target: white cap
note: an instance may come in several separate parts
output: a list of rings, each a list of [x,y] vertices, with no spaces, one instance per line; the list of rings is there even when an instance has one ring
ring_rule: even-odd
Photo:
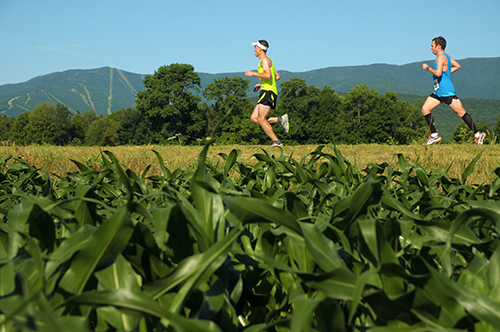
[[[252,45],[257,46],[262,49],[262,50],[267,51],[267,47],[263,45],[258,41],[254,43],[252,43]]]

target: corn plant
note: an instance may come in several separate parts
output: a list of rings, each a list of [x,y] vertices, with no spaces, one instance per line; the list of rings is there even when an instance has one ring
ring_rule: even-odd
[[[164,165],[162,156],[154,151],[161,166],[160,175],[147,176],[150,165],[139,174],[132,172],[109,151],[100,154],[102,171],[95,171],[74,159],[78,171],[59,176],[28,164],[7,154],[0,162],[0,331],[293,331],[498,331],[500,324],[500,261],[499,231],[500,225],[500,169],[496,169],[493,183],[465,184],[482,153],[467,166],[460,179],[450,177],[444,170],[427,171],[417,163],[409,163],[401,153],[394,156],[397,163],[372,164],[361,170],[349,162],[335,146],[323,145],[298,161],[281,150],[275,155],[264,150],[254,155],[258,162],[251,166],[243,163],[238,149],[220,154],[222,165],[207,162],[208,144],[199,155],[197,168],[193,171],[182,169],[171,171]]]

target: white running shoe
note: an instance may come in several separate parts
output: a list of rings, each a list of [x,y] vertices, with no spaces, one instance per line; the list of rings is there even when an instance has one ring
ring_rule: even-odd
[[[282,116],[281,117],[281,124],[285,130],[287,134],[289,131],[289,124],[288,115],[286,114]]]
[[[422,144],[424,145],[430,145],[438,142],[442,140],[442,138],[438,135],[436,136],[429,136],[428,140],[427,141]]]
[[[282,146],[284,145],[279,141],[274,141],[271,146],[283,147]]]
[[[478,132],[478,136],[475,136],[474,140],[477,145],[482,145],[485,137],[486,135],[486,133],[482,132]]]

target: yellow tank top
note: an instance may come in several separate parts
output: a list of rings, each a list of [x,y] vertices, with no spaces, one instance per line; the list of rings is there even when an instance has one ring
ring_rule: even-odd
[[[277,90],[276,79],[276,73],[274,65],[271,59],[268,57],[271,63],[270,70],[272,76],[271,79],[260,79],[261,85],[261,90],[269,91],[273,91],[276,94],[278,94]],[[259,63],[258,69],[258,73],[264,73],[264,70],[262,66],[262,59]]]

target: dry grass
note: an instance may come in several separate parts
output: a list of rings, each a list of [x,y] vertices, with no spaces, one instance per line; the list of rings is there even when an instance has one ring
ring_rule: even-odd
[[[71,159],[81,162],[98,170],[101,163],[101,151],[109,150],[125,165],[139,175],[149,164],[153,166],[149,175],[159,172],[159,162],[152,150],[159,151],[168,169],[172,171],[179,168],[191,170],[195,168],[198,156],[203,147],[199,146],[166,146],[150,145],[148,146],[87,147],[23,146],[0,146],[0,157],[10,154],[15,157],[21,158],[29,164],[64,177],[64,172],[76,172],[77,168]],[[417,145],[403,146],[375,145],[343,145],[337,146],[344,156],[361,170],[371,163],[379,164],[385,162],[395,165],[394,156],[399,153],[403,155],[407,162],[414,162],[421,165],[429,171],[433,169],[448,170],[448,174],[453,177],[460,178],[462,173],[469,164],[481,151],[485,150],[468,182],[475,183],[491,182],[495,177],[493,171],[500,166],[500,145],[491,145],[479,147],[474,145],[444,145],[422,146]],[[280,149],[268,146],[247,146],[236,145],[232,146],[214,146],[210,148],[208,158],[213,164],[222,163],[219,153],[229,154],[233,148],[241,150],[241,161],[252,166],[256,161],[254,154],[263,153],[263,149],[272,155],[280,156]],[[284,152],[298,161],[304,156],[316,149],[316,145],[284,146]],[[333,153],[332,149],[326,148],[322,152]]]

